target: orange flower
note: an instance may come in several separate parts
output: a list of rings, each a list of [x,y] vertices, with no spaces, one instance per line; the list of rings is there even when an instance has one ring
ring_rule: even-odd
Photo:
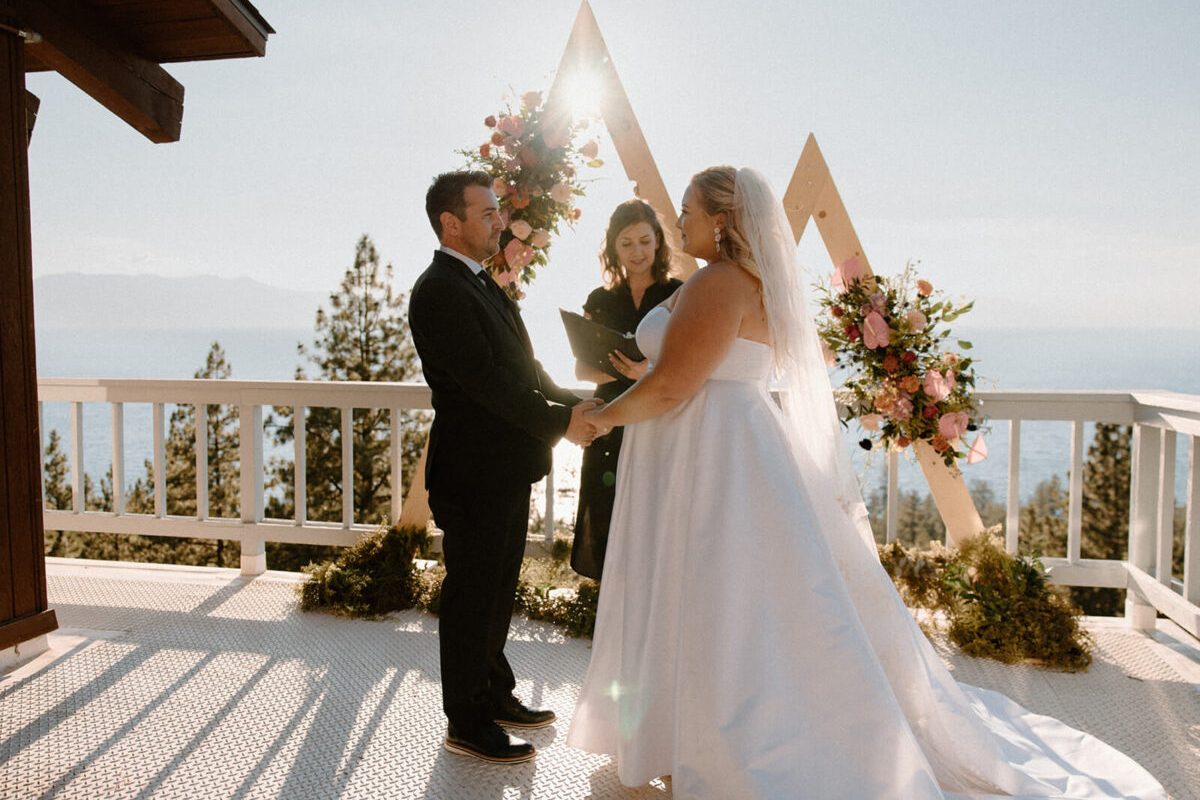
[[[513,207],[516,209],[522,209],[528,207],[530,203],[530,196],[525,190],[517,190],[512,196],[511,202]]]

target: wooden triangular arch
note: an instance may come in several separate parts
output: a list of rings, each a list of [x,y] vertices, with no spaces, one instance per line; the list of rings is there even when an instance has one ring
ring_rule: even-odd
[[[685,279],[698,269],[695,260],[683,252],[675,224],[679,218],[615,68],[588,1],[582,1],[547,100],[549,112],[567,115],[566,83],[578,70],[585,70],[600,80],[599,109],[627,176],[635,183],[635,192],[660,213],[675,253],[675,271]],[[814,220],[834,266],[854,256],[870,274],[870,265],[814,136],[809,135],[782,201],[797,244],[801,240],[810,218]],[[948,542],[954,544],[983,530],[983,524],[960,474],[946,467],[931,446],[918,442],[913,448],[947,529]],[[428,521],[429,513],[423,478],[425,456],[423,452],[404,506],[400,524],[424,525]]]
[[[814,220],[833,265],[838,265],[853,257],[857,259],[867,273],[871,273],[870,264],[814,136],[809,134],[782,201],[797,244],[801,240],[809,219]],[[961,474],[947,467],[930,445],[917,441],[914,451],[947,530],[947,542],[953,545],[984,530],[984,526],[971,498]]]

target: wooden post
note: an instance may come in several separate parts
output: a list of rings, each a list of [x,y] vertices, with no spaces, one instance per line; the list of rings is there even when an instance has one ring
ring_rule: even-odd
[[[0,658],[16,647],[15,656],[24,658],[46,647],[45,634],[57,628],[56,613],[48,608],[44,555],[39,420],[36,386],[33,290],[27,149],[29,138],[22,38],[0,28],[0,455]],[[11,2],[0,5],[0,23],[17,28]]]
[[[814,219],[827,251],[836,266],[853,257],[858,259],[865,273],[871,274],[870,265],[814,136],[810,133],[783,199],[784,208],[792,227],[795,240],[799,242],[810,218]],[[916,442],[913,448],[947,530],[947,544],[954,545],[984,530],[984,526],[960,473],[947,467],[940,457],[926,443]]]

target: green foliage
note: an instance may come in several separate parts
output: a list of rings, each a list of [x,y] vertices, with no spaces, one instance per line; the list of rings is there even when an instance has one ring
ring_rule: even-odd
[[[990,658],[1009,664],[1023,661],[1066,671],[1085,670],[1091,661],[1091,637],[1079,626],[1079,609],[1071,604],[1064,594],[1047,582],[1045,569],[1037,558],[1020,558],[1007,553],[1000,538],[984,533],[966,540],[954,551],[937,545],[925,552],[910,550],[895,542],[880,548],[881,561],[908,605],[929,610],[948,621],[948,637],[969,655]]]
[[[426,543],[427,533],[421,529],[392,527],[364,536],[355,545],[343,549],[335,559],[307,566],[303,570],[310,578],[297,587],[301,608],[306,611],[321,610],[340,615],[358,617],[371,617],[420,605],[427,589],[414,564],[415,552]]]
[[[574,591],[567,590],[559,594],[552,595],[549,586],[535,587],[523,581],[518,584],[516,595],[516,608],[530,619],[547,621],[562,627],[568,635],[575,637],[592,637],[595,627],[599,589],[599,584],[592,581],[585,581]]]
[[[328,309],[317,310],[313,345],[298,345],[298,351],[315,370],[317,379],[332,381],[405,381],[419,377],[419,365],[407,326],[405,296],[393,289],[392,266],[383,267],[371,238],[364,235],[357,243],[353,266],[345,271],[338,291],[330,295]],[[357,522],[384,524],[388,521],[392,493],[405,491],[425,442],[428,414],[414,411],[402,412],[400,429],[403,437],[401,486],[390,485],[391,420],[388,409],[354,409],[350,434],[342,430],[341,410],[334,408],[310,408],[306,418],[306,474],[308,519],[337,522],[342,519],[342,436],[353,436],[354,470],[353,490]],[[268,500],[267,516],[288,519],[294,515],[295,474],[292,460],[274,459],[270,465],[272,487],[283,490]],[[268,549],[268,559],[279,569],[296,569],[311,560],[331,556],[333,549],[280,544]],[[294,441],[294,408],[277,408],[269,423],[276,446]],[[306,380],[310,377],[303,366],[296,369],[296,380]]]

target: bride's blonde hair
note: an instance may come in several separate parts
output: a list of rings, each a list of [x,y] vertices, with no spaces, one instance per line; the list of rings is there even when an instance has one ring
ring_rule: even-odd
[[[692,176],[691,183],[697,191],[701,205],[709,216],[724,212],[726,216],[726,224],[721,233],[721,240],[718,246],[718,257],[730,260],[761,281],[760,272],[744,232],[743,205],[739,200],[736,186],[737,168],[726,164],[708,168]]]

